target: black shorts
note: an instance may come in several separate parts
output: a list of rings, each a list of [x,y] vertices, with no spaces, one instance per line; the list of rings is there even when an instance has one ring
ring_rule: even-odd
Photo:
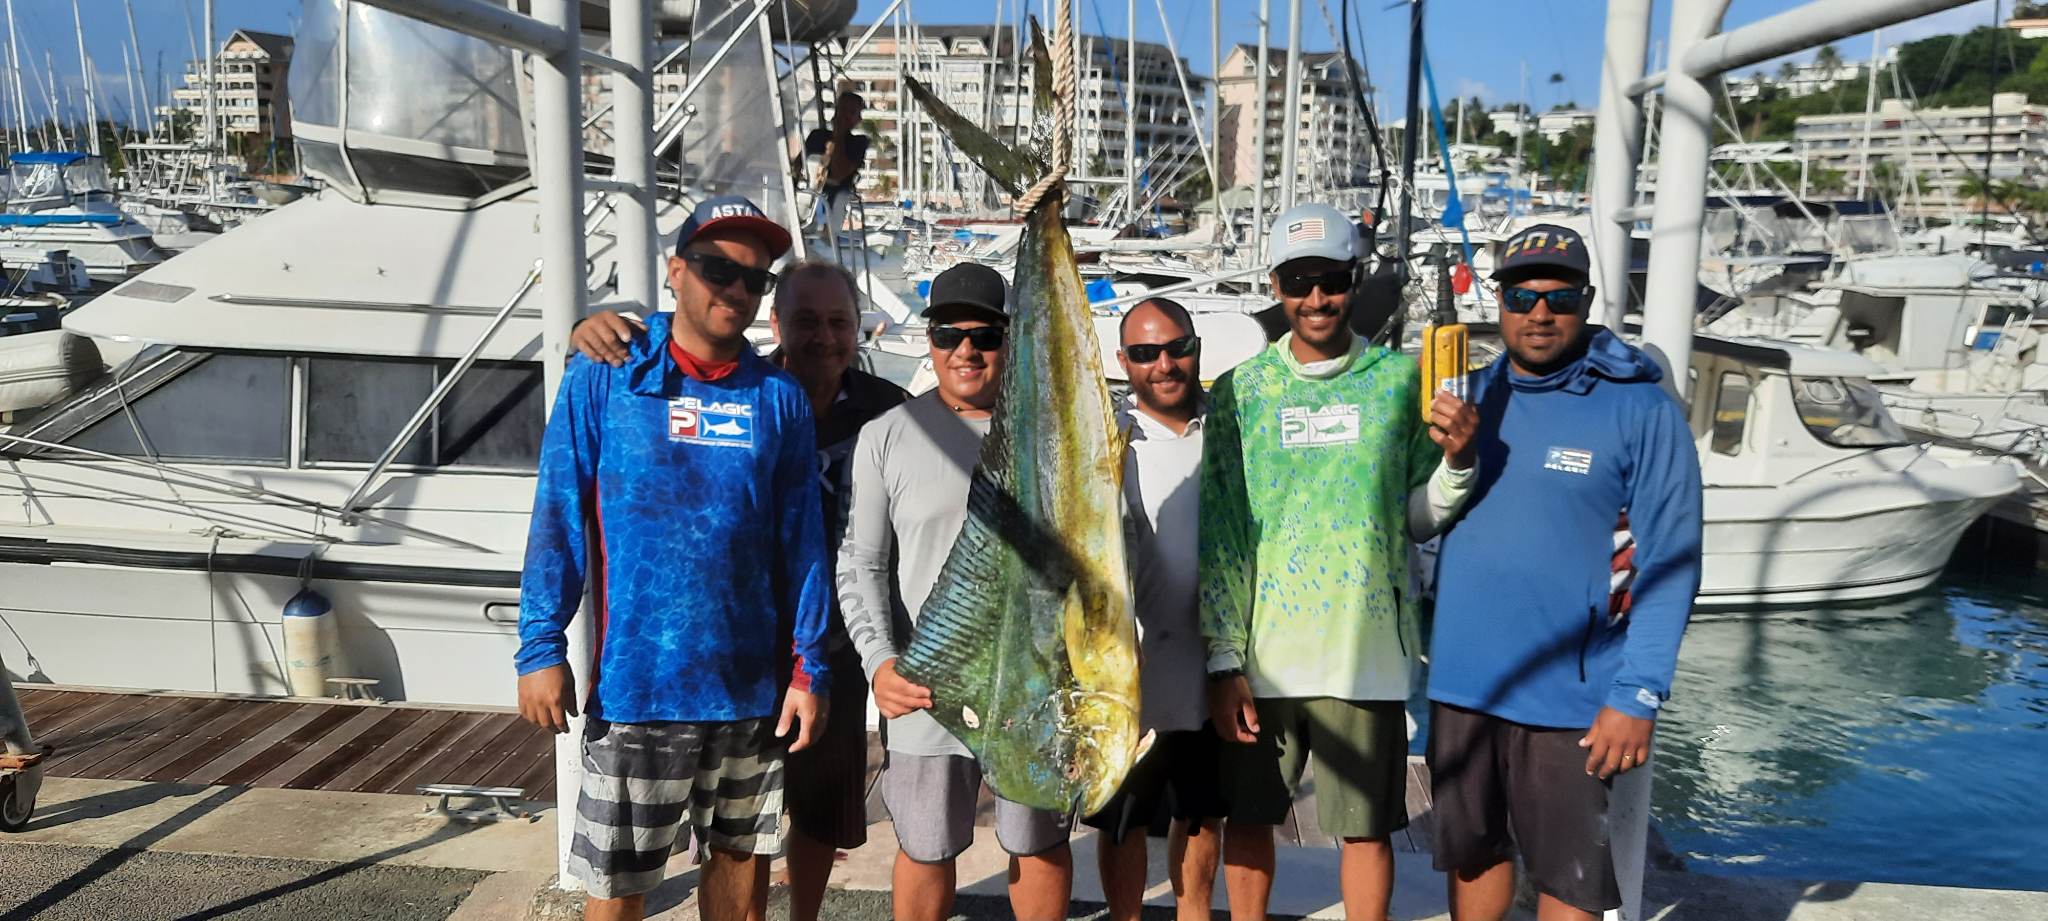
[[[830,663],[833,679],[825,732],[806,749],[786,755],[784,804],[792,829],[812,839],[840,849],[854,849],[866,843],[866,806],[868,739],[865,714],[868,689],[858,658],[848,650],[846,656],[835,655]]]
[[[1207,722],[1201,729],[1161,733],[1144,759],[1132,768],[1121,788],[1100,812],[1081,820],[1084,825],[1102,831],[1112,842],[1121,843],[1133,830],[1142,830],[1153,837],[1165,837],[1173,820],[1200,821],[1222,817],[1227,810],[1221,796],[1219,763],[1221,741]]]
[[[1612,859],[1607,820],[1608,783],[1585,773],[1586,751],[1577,745],[1586,730],[1530,727],[1471,710],[1433,702],[1426,760],[1431,772],[1435,826],[1435,868],[1442,872],[1477,871],[1511,858],[1518,847],[1534,888],[1580,910],[1598,913],[1621,907]]]

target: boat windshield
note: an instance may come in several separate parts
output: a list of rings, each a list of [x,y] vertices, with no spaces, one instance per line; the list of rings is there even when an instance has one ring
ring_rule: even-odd
[[[1856,448],[1884,447],[1909,443],[1906,435],[1884,406],[1877,388],[1868,381],[1858,378],[1820,377],[1793,377],[1792,382],[1796,409],[1804,426],[1822,442],[1839,447]]]

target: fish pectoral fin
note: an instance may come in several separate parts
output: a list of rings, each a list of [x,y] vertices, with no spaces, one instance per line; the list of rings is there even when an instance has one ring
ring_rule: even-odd
[[[906,71],[904,75],[905,84],[950,141],[1011,195],[1017,195],[1047,170],[1046,166],[1028,153],[1009,147],[956,111],[929,88]]]

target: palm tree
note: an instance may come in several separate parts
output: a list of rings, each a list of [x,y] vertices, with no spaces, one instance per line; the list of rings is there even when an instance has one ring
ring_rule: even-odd
[[[1840,54],[1832,44],[1822,45],[1816,54],[1815,63],[1831,73],[1841,65],[1842,61]]]

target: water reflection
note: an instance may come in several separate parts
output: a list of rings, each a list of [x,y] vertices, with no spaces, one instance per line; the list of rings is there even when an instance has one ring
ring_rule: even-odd
[[[1701,870],[1810,879],[1872,880],[2008,888],[2048,888],[2048,850],[2041,847],[2048,820],[2048,799],[2037,795],[2048,726],[2048,597],[2030,576],[1952,578],[1928,593],[1883,604],[1701,615],[1685,639],[1673,700],[1661,723],[1655,811],[1660,829],[1673,847]]]

